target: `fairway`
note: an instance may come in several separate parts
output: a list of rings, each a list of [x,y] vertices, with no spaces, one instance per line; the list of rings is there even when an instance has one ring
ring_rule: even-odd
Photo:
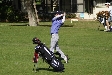
[[[51,67],[48,71],[48,69],[46,69],[50,66],[46,63],[40,58],[38,64],[38,68],[40,68],[39,72],[35,73],[36,72],[32,72],[33,66],[32,60],[35,46],[37,46],[32,43],[32,38],[36,36],[37,37],[44,43],[46,44],[46,46],[50,47],[50,38],[51,38],[50,34],[50,30],[51,22],[40,22],[40,25],[35,27],[26,26],[28,25],[25,23],[0,23],[0,75],[112,75],[112,32],[105,32],[103,31],[104,29],[103,25],[100,25],[100,23],[96,21],[81,21],[70,23],[70,21],[66,21],[64,25],[60,29],[59,34],[60,40],[59,38],[59,43],[60,47],[65,54],[69,56],[70,60],[69,59],[69,63],[65,64],[63,59],[62,61],[64,64],[65,68],[64,72],[61,73],[57,72],[53,72]],[[100,26],[99,31],[98,28],[99,24]]]

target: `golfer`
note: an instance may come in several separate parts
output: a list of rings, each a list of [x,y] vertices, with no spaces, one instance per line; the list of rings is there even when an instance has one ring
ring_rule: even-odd
[[[61,50],[58,45],[59,35],[58,37],[58,32],[60,28],[63,24],[65,20],[65,14],[61,14],[61,12],[59,11],[57,11],[54,18],[52,20],[51,33],[51,39],[50,52],[51,50],[54,54],[54,50],[55,50],[61,54],[61,58],[63,58],[67,64],[68,60],[67,58]]]

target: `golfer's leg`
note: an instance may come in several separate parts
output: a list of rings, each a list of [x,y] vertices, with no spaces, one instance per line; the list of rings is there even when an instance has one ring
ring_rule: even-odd
[[[63,58],[64,59],[66,63],[68,63],[68,59],[67,58],[60,48],[59,49],[58,43],[57,41],[56,46],[56,51],[57,51],[61,54],[61,58]]]
[[[51,42],[50,47],[50,52],[51,50],[54,54],[54,51],[57,40],[56,38],[57,38],[55,34],[52,34]]]
[[[58,43],[57,41],[56,46],[56,51],[57,51],[61,54],[61,58],[63,58],[64,60],[65,56],[61,49],[59,48]]]
[[[106,24],[108,29],[110,29],[110,22],[112,21],[112,17],[109,17],[107,21],[106,19]]]

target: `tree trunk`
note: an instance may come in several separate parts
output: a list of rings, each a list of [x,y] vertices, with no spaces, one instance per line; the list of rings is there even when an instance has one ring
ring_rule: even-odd
[[[35,10],[33,4],[34,1],[32,0],[24,0],[25,4],[25,7],[28,14],[29,22],[29,26],[37,26],[38,24],[38,18],[36,16]]]
[[[32,10],[27,10],[28,13],[29,23],[30,26],[37,26],[38,23],[37,22],[34,12],[30,11]]]
[[[35,0],[34,1],[33,3],[34,7],[37,20],[38,24],[39,22],[38,16],[37,12],[38,12],[36,8],[36,4]]]

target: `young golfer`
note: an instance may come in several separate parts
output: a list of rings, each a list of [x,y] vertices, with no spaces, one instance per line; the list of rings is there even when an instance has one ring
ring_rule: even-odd
[[[60,53],[62,59],[63,58],[67,64],[68,61],[67,56],[64,55],[64,54],[59,47],[58,44],[59,37],[58,32],[60,28],[63,24],[65,20],[65,13],[63,14],[59,11],[57,11],[54,18],[52,20],[51,33],[51,38],[50,51],[54,52],[54,50],[55,50]]]

